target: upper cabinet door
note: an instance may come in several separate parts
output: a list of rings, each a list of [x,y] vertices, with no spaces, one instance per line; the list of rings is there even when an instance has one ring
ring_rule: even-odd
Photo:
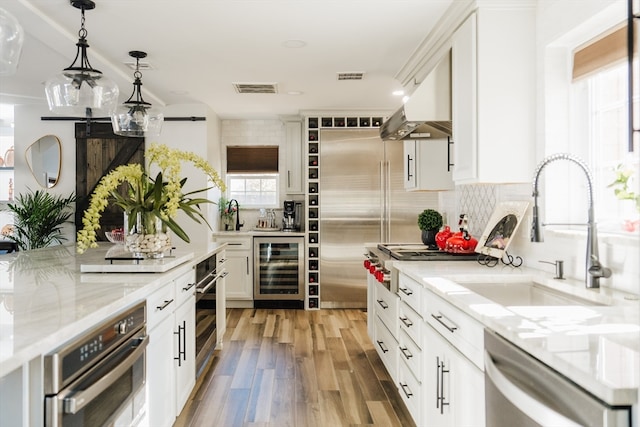
[[[283,178],[286,179],[286,190],[288,194],[300,194],[304,193],[303,187],[302,146],[302,123],[295,121],[285,122],[286,132],[286,150],[285,154],[286,158],[286,176]]]
[[[453,176],[456,184],[481,183],[505,183],[530,182],[534,173],[535,131],[535,73],[536,69],[535,32],[535,9],[528,1],[516,6],[507,1],[481,5],[457,30],[452,40],[452,118],[455,166]]]
[[[476,113],[477,107],[476,36],[476,17],[475,12],[464,22],[454,35],[452,42],[452,116],[453,146],[455,162],[453,172],[453,179],[457,182],[471,181],[477,178],[477,132]]]

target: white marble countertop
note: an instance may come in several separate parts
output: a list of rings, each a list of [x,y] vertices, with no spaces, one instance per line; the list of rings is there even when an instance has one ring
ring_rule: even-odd
[[[225,248],[227,244],[215,243],[189,246],[175,251],[177,256],[191,254],[190,260],[164,273],[80,273],[80,264],[99,263],[113,245],[105,243],[98,248],[89,250],[81,255],[76,254],[74,246],[58,246],[44,249],[0,255],[0,349],[0,378],[36,357],[46,353],[118,311],[143,300],[154,291],[171,280],[183,274],[195,264],[208,256]]]
[[[420,283],[427,289],[444,298],[449,302],[610,405],[635,405],[638,401],[638,388],[640,384],[640,321],[638,300],[637,296],[614,291],[606,288],[586,289],[583,282],[568,280],[553,280],[551,274],[537,270],[504,266],[489,268],[474,262],[397,262],[393,264],[399,270]],[[521,280],[534,279],[544,285],[602,305],[564,306],[502,306],[464,287],[464,282],[499,282],[504,275]]]

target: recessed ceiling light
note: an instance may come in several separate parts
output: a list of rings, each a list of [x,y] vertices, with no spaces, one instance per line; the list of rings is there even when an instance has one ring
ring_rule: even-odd
[[[397,90],[392,92],[392,95],[397,96],[402,96],[404,95],[404,91],[402,90]]]
[[[292,39],[293,40],[287,40],[282,43],[283,46],[287,48],[300,48],[305,47],[307,43],[305,41]]]
[[[288,91],[287,94],[290,95],[300,95],[304,93],[300,91],[299,91]]]

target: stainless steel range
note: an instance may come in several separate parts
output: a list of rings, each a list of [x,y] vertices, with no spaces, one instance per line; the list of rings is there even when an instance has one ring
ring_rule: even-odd
[[[425,245],[413,243],[381,243],[374,246],[367,247],[367,253],[365,254],[364,267],[371,274],[372,279],[382,284],[392,292],[396,292],[398,288],[398,274],[397,269],[393,268],[393,261],[470,261],[477,260],[478,254],[474,253],[459,254],[430,249]]]
[[[429,249],[426,245],[414,244],[381,243],[376,246],[381,252],[390,256],[391,258],[402,261],[465,261],[478,259],[476,253],[461,254],[445,252],[437,249]]]

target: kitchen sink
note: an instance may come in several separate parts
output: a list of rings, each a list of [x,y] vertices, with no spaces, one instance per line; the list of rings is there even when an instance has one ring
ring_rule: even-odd
[[[560,306],[573,305],[590,306],[605,305],[600,303],[585,299],[556,290],[535,281],[503,281],[487,283],[488,282],[480,282],[458,283],[462,286],[498,304],[505,306]]]

